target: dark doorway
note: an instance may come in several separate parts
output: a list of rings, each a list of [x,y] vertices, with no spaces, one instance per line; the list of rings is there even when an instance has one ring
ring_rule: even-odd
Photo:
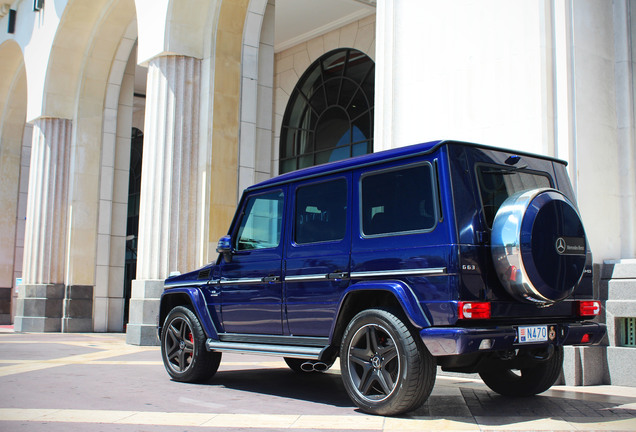
[[[139,221],[141,178],[143,147],[143,132],[136,128],[132,128],[130,161],[129,172],[129,183],[126,238],[125,270],[124,281],[124,296],[125,300],[124,317],[124,326],[129,322],[129,306],[131,295],[132,281],[136,276],[137,252],[138,241]]]

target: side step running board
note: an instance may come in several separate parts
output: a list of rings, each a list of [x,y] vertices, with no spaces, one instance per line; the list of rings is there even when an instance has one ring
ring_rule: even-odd
[[[247,343],[225,342],[210,339],[206,340],[206,348],[211,351],[217,351],[247,353],[288,357],[312,360],[319,360],[322,353],[326,347],[310,347],[282,345],[257,344]]]

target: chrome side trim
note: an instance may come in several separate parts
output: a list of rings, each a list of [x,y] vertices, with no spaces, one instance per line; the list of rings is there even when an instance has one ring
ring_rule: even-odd
[[[420,275],[441,275],[447,273],[447,269],[444,266],[439,268],[414,269],[392,270],[371,271],[357,272],[351,272],[350,277],[353,278],[381,277],[402,276],[407,276],[411,275],[415,276]]]
[[[299,282],[300,281],[310,281],[323,280],[327,280],[327,275],[325,274],[313,274],[309,275],[301,275],[285,276],[284,280],[287,281]]]
[[[164,290],[166,289],[179,288],[198,288],[203,287],[208,285],[208,280],[203,280],[205,281],[195,282],[190,282],[171,284],[165,284],[164,282]]]
[[[444,266],[441,268],[412,269],[351,272],[349,276],[351,278],[384,277],[398,276],[437,275],[446,274],[447,270]],[[166,285],[166,288],[187,287],[201,287],[209,285],[228,285],[251,284],[259,284],[264,283],[263,278],[238,278],[234,279],[215,279],[208,281],[170,285]],[[328,274],[310,274],[308,275],[299,275],[285,276],[283,281],[297,282],[331,280]]]
[[[223,285],[227,285],[248,284],[257,284],[263,283],[263,278],[238,278],[234,279],[222,279],[218,281],[218,284]]]
[[[291,346],[279,345],[259,344],[228,342],[223,342],[212,339],[206,340],[206,347],[208,350],[228,352],[253,353],[267,355],[290,357],[312,360],[316,360],[320,359],[321,354],[326,347],[311,347]]]

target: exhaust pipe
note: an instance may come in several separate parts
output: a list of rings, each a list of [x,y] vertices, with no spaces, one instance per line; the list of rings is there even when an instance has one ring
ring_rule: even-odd
[[[309,361],[301,364],[301,369],[305,372],[323,372],[330,368],[329,367],[326,363],[317,361],[318,362]]]
[[[329,369],[329,367],[326,363],[322,362],[317,362],[315,363],[314,364],[314,371],[319,372],[324,372]]]

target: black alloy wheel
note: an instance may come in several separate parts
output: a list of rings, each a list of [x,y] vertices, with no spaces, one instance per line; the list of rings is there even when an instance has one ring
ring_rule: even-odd
[[[191,328],[188,321],[182,317],[177,317],[171,321],[168,327],[168,332],[165,345],[166,347],[166,355],[169,367],[176,372],[181,373],[185,372],[190,366],[194,352],[194,341]]]
[[[221,352],[208,352],[205,346],[206,337],[198,318],[188,307],[178,306],[171,310],[166,319],[162,330],[161,343],[162,358],[167,371],[174,380],[185,382],[197,382],[204,381],[212,377],[217,371],[221,358]]]
[[[360,313],[351,321],[345,333],[341,350],[341,371],[346,390],[353,401],[365,412],[383,415],[395,415],[409,411],[418,407],[424,402],[430,393],[435,382],[436,363],[419,338],[413,336],[406,324],[395,314],[389,311],[380,309],[370,309]]]
[[[376,324],[368,324],[357,330],[350,343],[349,355],[350,377],[359,395],[371,401],[382,401],[391,395],[395,389],[400,376],[400,360],[395,342],[386,329]]]

